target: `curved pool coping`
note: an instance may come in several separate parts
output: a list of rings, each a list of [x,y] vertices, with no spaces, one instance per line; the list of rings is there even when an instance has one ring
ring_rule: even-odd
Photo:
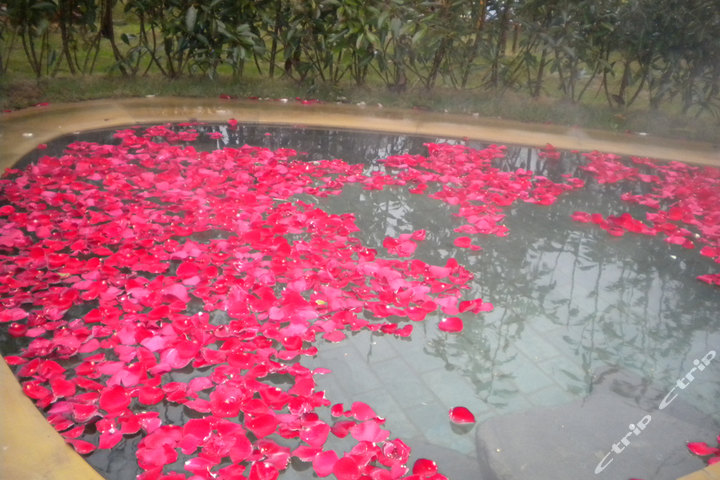
[[[341,104],[305,104],[295,101],[261,101],[163,97],[98,100],[75,103],[39,106],[0,115],[0,168],[5,168],[40,144],[62,135],[80,131],[146,123],[196,120],[210,122],[225,122],[231,118],[244,122],[348,129],[480,140],[495,143],[517,144],[541,147],[549,143],[560,149],[588,151],[595,150],[625,155],[634,155],[666,160],[675,160],[695,164],[720,166],[720,146],[706,143],[667,139],[638,134],[620,133],[544,124],[533,124],[463,115]]]
[[[634,155],[701,165],[720,166],[720,147],[711,144],[549,125],[531,124],[470,116],[352,105],[309,104],[293,101],[263,101],[152,97],[115,100],[98,100],[76,103],[39,106],[0,115],[0,169],[4,170],[38,146],[60,136],[76,132],[147,123],[190,121],[221,122],[234,118],[240,122],[313,127],[335,128],[479,140],[491,143],[519,144],[541,147],[549,143],[560,149],[610,152],[621,155]],[[22,390],[3,358],[0,363],[0,473],[1,480],[102,480],[101,476],[78,455],[47,422]],[[682,478],[688,480],[720,480],[720,464]]]

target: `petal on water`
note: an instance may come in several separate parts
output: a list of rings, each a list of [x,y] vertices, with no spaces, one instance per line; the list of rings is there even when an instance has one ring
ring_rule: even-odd
[[[459,332],[463,330],[463,321],[458,317],[447,317],[440,321],[438,327],[441,331],[450,332]]]
[[[312,461],[314,472],[320,477],[326,477],[333,473],[335,466],[338,461],[338,456],[334,451],[330,450],[318,453]]]
[[[437,464],[433,461],[425,458],[421,458],[416,460],[413,466],[412,471],[413,475],[418,475],[422,478],[429,477],[437,473],[438,469]]]
[[[462,406],[452,408],[449,412],[449,417],[452,422],[458,424],[468,424],[475,423],[475,417],[470,410]]]
[[[358,480],[360,473],[360,469],[358,465],[354,459],[350,457],[343,457],[338,460],[335,464],[332,472],[336,476],[337,480]]]
[[[373,419],[378,417],[372,408],[364,402],[357,401],[353,403],[350,411],[353,417],[360,421],[363,421]]]
[[[708,446],[706,442],[691,442],[687,444],[688,449],[693,453],[700,456],[713,455],[720,453],[720,449]]]
[[[101,408],[110,414],[118,413],[126,409],[132,401],[126,389],[121,386],[117,385],[106,389],[100,394],[99,404]]]
[[[457,237],[453,242],[456,247],[465,248],[470,248],[472,241],[473,240],[469,237],[465,236],[460,236],[462,237]]]

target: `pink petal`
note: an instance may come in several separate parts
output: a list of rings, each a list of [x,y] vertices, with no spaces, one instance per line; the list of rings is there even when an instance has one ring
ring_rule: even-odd
[[[363,402],[357,401],[353,403],[350,411],[352,416],[358,420],[363,421],[372,419],[377,418],[377,416],[373,409],[368,405]]]
[[[28,312],[20,308],[11,308],[9,309],[5,309],[0,312],[0,323],[11,322],[15,322],[22,319],[26,318],[28,316]]]
[[[145,405],[153,405],[158,403],[166,396],[162,389],[154,387],[143,387],[138,390],[138,398],[139,402]]]
[[[375,420],[370,420],[358,424],[350,428],[350,432],[353,438],[359,441],[365,441],[373,443],[378,443],[387,439],[390,433],[389,431],[381,429],[377,421]]]
[[[257,462],[252,465],[249,476],[248,475],[248,480],[275,480],[279,477],[279,472],[277,468],[267,462]]]
[[[441,331],[450,332],[459,332],[463,330],[463,324],[462,320],[458,317],[447,317],[440,321],[438,327]]]
[[[334,330],[332,331],[327,333],[323,335],[323,338],[331,342],[336,343],[341,341],[345,339],[346,337],[345,333],[340,330]]]
[[[96,446],[87,441],[81,440],[73,440],[69,441],[76,451],[81,454],[87,454],[93,452],[96,448]]]
[[[331,408],[331,415],[334,417],[339,417],[344,415],[344,408],[343,404],[339,403],[334,405]]]
[[[239,463],[249,458],[253,451],[253,446],[252,444],[243,433],[239,433],[234,435],[235,439],[235,443],[231,448],[229,454],[231,459],[233,463]]]
[[[472,242],[472,238],[465,236],[460,236],[462,237],[457,237],[453,242],[456,247],[465,248],[469,248]]]
[[[103,449],[111,449],[114,447],[122,440],[123,436],[122,432],[118,431],[113,432],[103,432],[100,436],[98,448]]]
[[[326,477],[330,475],[333,471],[335,466],[338,461],[338,456],[333,450],[329,450],[318,453],[313,460],[313,468],[316,474],[320,477]]]
[[[190,299],[186,288],[181,284],[177,283],[168,286],[163,289],[163,294],[170,295],[175,297],[182,301],[187,303]]]
[[[202,457],[195,457],[186,461],[184,465],[184,469],[196,475],[208,474],[211,468],[215,466],[217,462],[214,462],[206,458]]]
[[[324,423],[318,423],[304,429],[300,432],[300,438],[310,446],[318,448],[323,446],[327,439],[331,429],[331,427]]]
[[[318,454],[322,452],[321,448],[312,447],[305,445],[300,445],[299,447],[292,451],[292,456],[293,456],[305,462],[312,462]]]
[[[337,480],[358,480],[360,476],[360,469],[356,462],[353,458],[347,457],[343,457],[338,460],[335,464],[333,468],[333,472],[337,478]]]
[[[577,221],[583,223],[590,223],[591,221],[591,216],[589,213],[582,211],[575,211],[571,216],[571,218],[575,221]]]
[[[418,230],[413,232],[411,235],[411,239],[415,241],[421,241],[425,240],[426,236],[426,230],[422,229],[423,230]]]
[[[711,447],[706,444],[706,442],[692,442],[687,444],[688,449],[694,454],[701,456],[710,455],[714,455],[720,453],[720,449]]]
[[[236,417],[239,415],[245,395],[240,388],[231,385],[221,384],[209,394],[211,411],[215,415],[221,417]]]
[[[63,378],[58,378],[50,379],[50,386],[53,393],[56,397],[70,397],[74,395],[76,390],[76,384]]]

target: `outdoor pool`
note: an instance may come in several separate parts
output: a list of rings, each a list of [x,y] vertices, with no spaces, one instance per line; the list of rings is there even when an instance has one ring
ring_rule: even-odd
[[[714,358],[720,344],[718,265],[720,254],[720,173],[718,169],[592,153],[493,145],[468,140],[250,124],[189,124],[126,127],[69,136],[32,153],[2,179],[1,235],[0,347],[28,394],[44,409],[59,432],[107,479],[158,478],[173,471],[197,478],[307,479],[334,474],[339,478],[400,478],[405,472],[432,479],[435,470],[449,479],[673,479],[703,467],[704,461],[688,452],[686,442],[712,441],[720,431],[720,358]],[[468,423],[450,410],[464,406],[475,419]]]

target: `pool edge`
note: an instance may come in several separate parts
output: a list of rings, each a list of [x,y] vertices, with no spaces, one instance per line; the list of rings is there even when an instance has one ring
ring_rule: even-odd
[[[0,480],[102,480],[101,476],[78,454],[66,443],[24,393],[4,359],[0,358],[0,401],[2,408],[0,420]]]
[[[531,124],[506,120],[451,114],[340,104],[317,104],[307,105],[297,102],[232,100],[168,97],[153,97],[87,101],[75,103],[64,103],[24,109],[0,115],[0,168],[6,168],[39,145],[62,135],[78,131],[145,123],[189,121],[225,122],[232,117],[242,122],[352,129],[370,131],[472,139],[493,143],[519,144],[540,147],[549,143],[560,149],[609,152],[624,155],[632,155],[704,165],[720,166],[720,147],[707,143],[695,142],[543,124]]]

